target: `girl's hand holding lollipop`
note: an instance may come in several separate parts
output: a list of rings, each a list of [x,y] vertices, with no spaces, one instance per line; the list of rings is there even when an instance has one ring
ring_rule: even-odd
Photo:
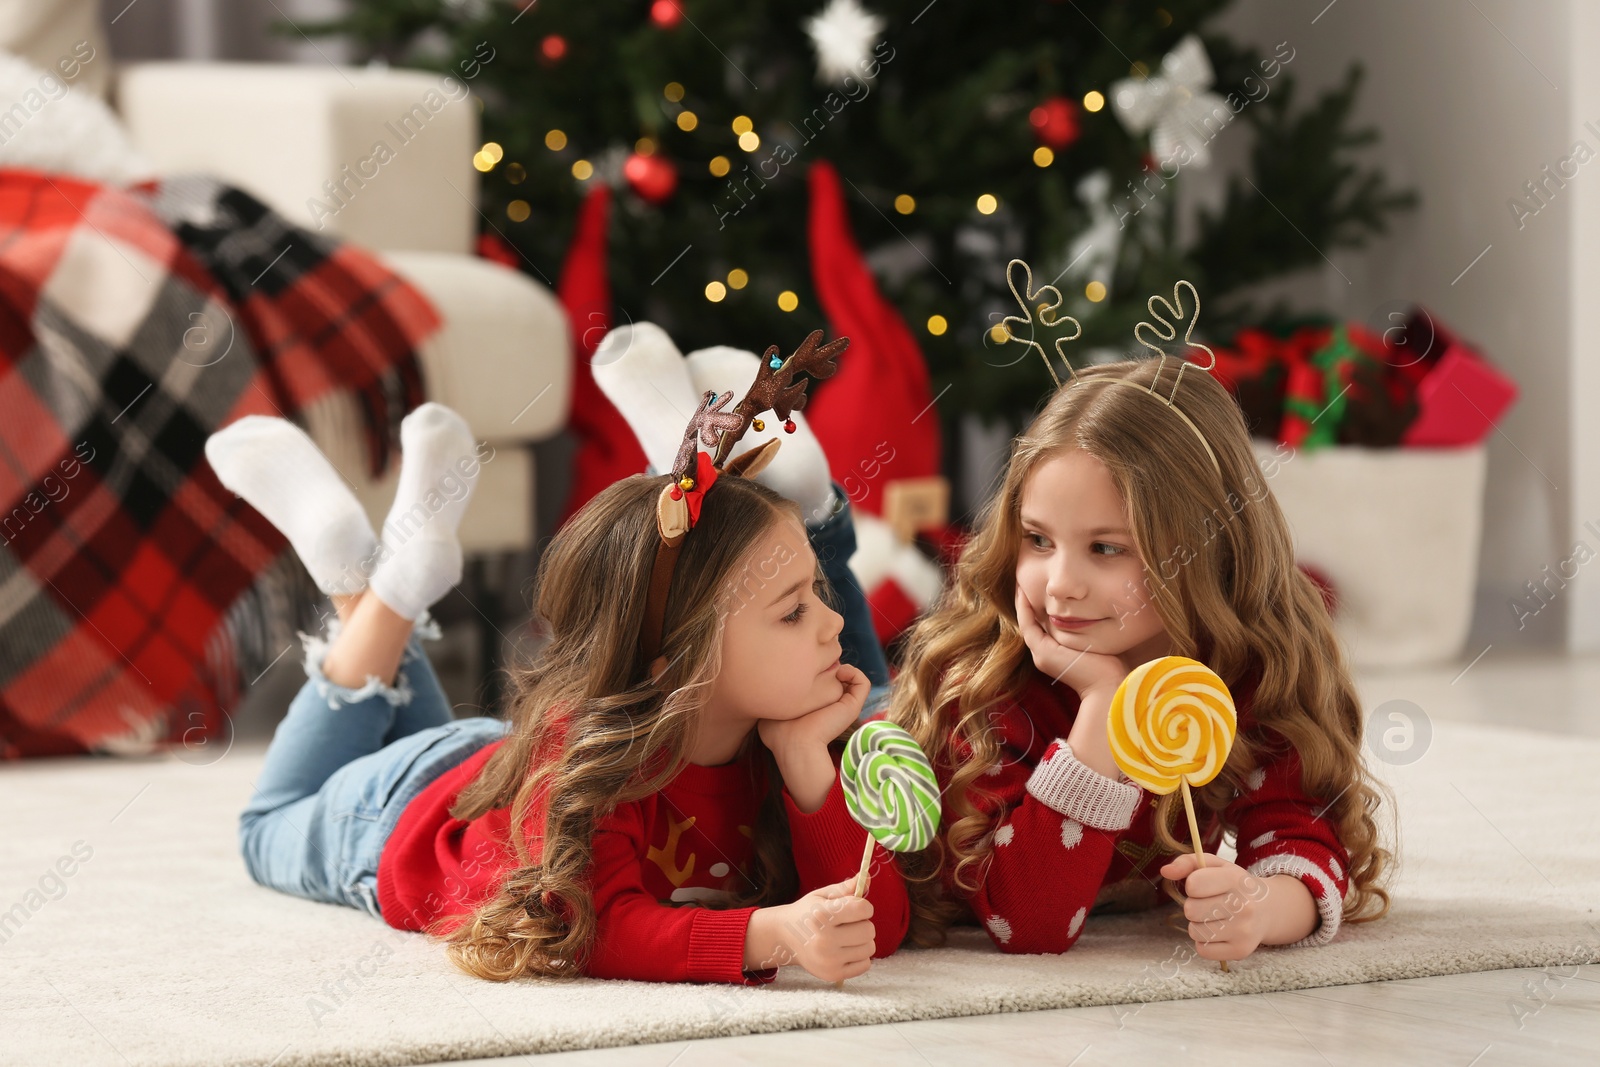
[[[844,754],[841,775],[847,809],[853,818],[869,832],[853,895],[865,896],[870,879],[874,842],[891,851],[916,851],[931,845],[941,817],[941,793],[931,763],[911,735],[897,725],[882,720],[866,723],[851,736]]]
[[[1195,852],[1192,862],[1196,868],[1207,865],[1190,789],[1207,784],[1222,770],[1237,732],[1237,714],[1231,694],[1222,679],[1202,663],[1185,657],[1167,656],[1144,663],[1129,673],[1115,692],[1107,718],[1112,757],[1127,776],[1147,791],[1164,795],[1181,788]],[[1209,876],[1204,889],[1212,889],[1229,881],[1227,872],[1219,870],[1215,879]]]

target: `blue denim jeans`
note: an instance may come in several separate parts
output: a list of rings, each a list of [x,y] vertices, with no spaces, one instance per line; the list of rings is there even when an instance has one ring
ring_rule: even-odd
[[[865,674],[871,684],[862,712],[862,718],[870,717],[886,702],[890,688],[887,661],[872,623],[870,606],[858,581],[847,564],[857,548],[852,509],[843,487],[834,482],[835,510],[831,515],[817,523],[806,523],[809,540],[834,593],[834,606],[843,617],[841,661],[855,666]]]
[[[359,690],[336,686],[322,674],[321,663],[340,623],[332,617],[325,639],[304,634],[306,681],[277,727],[252,796],[239,820],[240,845],[247,871],[258,884],[314,900],[347,905],[381,917],[376,896],[376,872],[382,849],[408,803],[432,781],[506,733],[505,720],[487,717],[454,718],[420,640],[440,636],[437,626],[425,614],[414,629],[392,687],[371,676]],[[836,486],[838,509],[820,523],[807,525],[808,536],[844,618],[841,659],[860,668],[872,684],[861,717],[873,714],[889,692],[887,664],[871,624],[869,605],[847,564],[856,547],[853,519],[843,490]]]
[[[333,685],[321,672],[321,661],[338,629],[338,619],[331,619],[326,639],[303,635],[308,678],[277,728],[252,795],[239,820],[240,847],[248,873],[258,884],[314,900],[347,905],[381,917],[376,896],[377,859],[407,803],[432,781],[489,742],[504,737],[506,722],[485,716],[455,719],[420,641],[440,636],[436,625],[425,615],[414,629],[392,687],[371,676],[359,690]]]

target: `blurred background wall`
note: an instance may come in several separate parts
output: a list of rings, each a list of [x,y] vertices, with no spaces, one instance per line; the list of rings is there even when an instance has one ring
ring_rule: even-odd
[[[1600,539],[1581,528],[1586,519],[1600,524],[1600,443],[1591,414],[1600,395],[1593,370],[1593,329],[1585,321],[1597,277],[1596,202],[1600,195],[1600,165],[1585,166],[1520,226],[1508,204],[1580,140],[1600,152],[1600,135],[1584,129],[1585,120],[1600,126],[1600,89],[1591,67],[1600,32],[1600,7],[1586,2],[1473,0],[1317,0],[1311,3],[1240,0],[1218,23],[1241,37],[1261,42],[1289,41],[1298,51],[1293,68],[1308,92],[1336,83],[1351,60],[1361,60],[1368,75],[1356,107],[1358,124],[1375,124],[1384,134],[1371,153],[1397,183],[1419,189],[1421,209],[1399,217],[1392,235],[1359,253],[1335,252],[1333,268],[1284,280],[1282,289],[1376,323],[1374,312],[1395,300],[1420,302],[1498,361],[1523,390],[1490,447],[1477,609],[1469,657],[1488,645],[1562,645],[1590,651],[1600,646],[1600,582],[1585,568],[1520,630],[1512,603],[1572,553],[1575,539],[1600,548]],[[1220,169],[1198,174],[1195,185],[1220,185]]]
[[[314,42],[288,39],[268,32],[269,23],[283,19],[312,21],[335,17],[345,9],[340,0],[121,0],[101,0],[102,13],[109,30],[114,55],[123,60],[181,58],[201,60],[266,60],[286,62],[348,61],[348,51],[343,42],[323,38]]]

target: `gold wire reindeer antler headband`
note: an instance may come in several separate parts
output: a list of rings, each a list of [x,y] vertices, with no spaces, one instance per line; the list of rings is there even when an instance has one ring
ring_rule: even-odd
[[[657,529],[660,537],[650,577],[640,638],[646,664],[654,660],[660,651],[667,595],[684,537],[699,521],[703,498],[721,475],[752,478],[772,460],[782,442],[776,437],[728,462],[728,456],[753,423],[758,433],[766,428],[758,416],[769,409],[783,419],[786,432],[796,431],[791,415],[805,407],[810,381],[830,378],[837,370],[836,356],[847,348],[849,341],[842,337],[821,345],[822,330],[814,330],[786,360],[776,344],[766,349],[756,379],[732,411],[723,410],[734,394],[706,391],[688,425],[672,469],[673,482],[662,489],[657,501]],[[715,452],[708,453],[699,449],[701,443]]]
[[[1174,284],[1173,302],[1158,294],[1150,297],[1146,304],[1155,322],[1140,321],[1133,330],[1139,343],[1157,353],[1161,361],[1149,386],[1118,378],[1095,379],[1141,391],[1163,403],[1194,432],[1220,476],[1220,463],[1200,428],[1174,403],[1184,372],[1192,365],[1209,372],[1216,364],[1216,353],[1203,343],[1191,339],[1199,314],[1199,298],[1195,286],[1185,279]],[[1001,321],[1008,341],[1020,342],[1038,351],[1058,390],[1063,384],[1041,343],[1032,336],[1035,325],[1051,327],[1067,322],[1074,326],[1074,333],[1055,338],[1054,347],[1069,371],[1068,388],[1080,380],[1061,345],[1082,335],[1082,326],[1076,318],[1059,314],[1064,297],[1054,285],[1046,285],[1034,290],[1029,264],[1015,258],[1007,264],[1006,275],[1008,286],[1025,316],[1007,316]],[[1159,343],[1146,339],[1142,330],[1148,329],[1160,341],[1172,342],[1177,336],[1176,323],[1188,322],[1177,358],[1180,365],[1170,392],[1164,396],[1154,389],[1163,372],[1168,355]],[[1211,358],[1208,364],[1193,363],[1182,355],[1190,348],[1202,348]],[[1182,290],[1188,288],[1194,303],[1192,315],[1183,311]],[[1024,275],[1023,291],[1019,293],[1013,274],[1015,267],[1021,267]],[[1030,327],[1029,336],[1021,336],[1013,325]],[[1053,295],[1054,300],[1043,300],[1047,293]]]
[[[1065,298],[1054,285],[1046,285],[1036,290],[1032,286],[1031,267],[1021,259],[1012,259],[1006,268],[1006,279],[1011,292],[1025,313],[1023,317],[1009,316],[1001,320],[1007,340],[1021,342],[1038,351],[1057,388],[1061,387],[1061,382],[1042,345],[1031,336],[1025,338],[1019,335],[1012,325],[1033,327],[1035,323],[1034,314],[1038,315],[1037,324],[1052,327],[1064,322],[1069,323],[1074,327],[1074,333],[1056,338],[1054,346],[1058,355],[1067,366],[1072,377],[1076,379],[1069,360],[1061,346],[1065,343],[1077,339],[1082,333],[1081,323],[1072,316],[1060,317],[1058,313]],[[1023,292],[1019,293],[1012,273],[1015,267],[1021,267],[1024,274]],[[1054,301],[1034,303],[1047,293],[1054,295]]]

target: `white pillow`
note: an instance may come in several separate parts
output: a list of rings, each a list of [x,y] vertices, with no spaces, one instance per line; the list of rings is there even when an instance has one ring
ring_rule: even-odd
[[[101,99],[86,91],[69,87],[56,72],[42,70],[16,55],[0,52],[0,167],[21,167],[111,184],[125,185],[157,176],[153,164],[134,149],[118,119]]]

